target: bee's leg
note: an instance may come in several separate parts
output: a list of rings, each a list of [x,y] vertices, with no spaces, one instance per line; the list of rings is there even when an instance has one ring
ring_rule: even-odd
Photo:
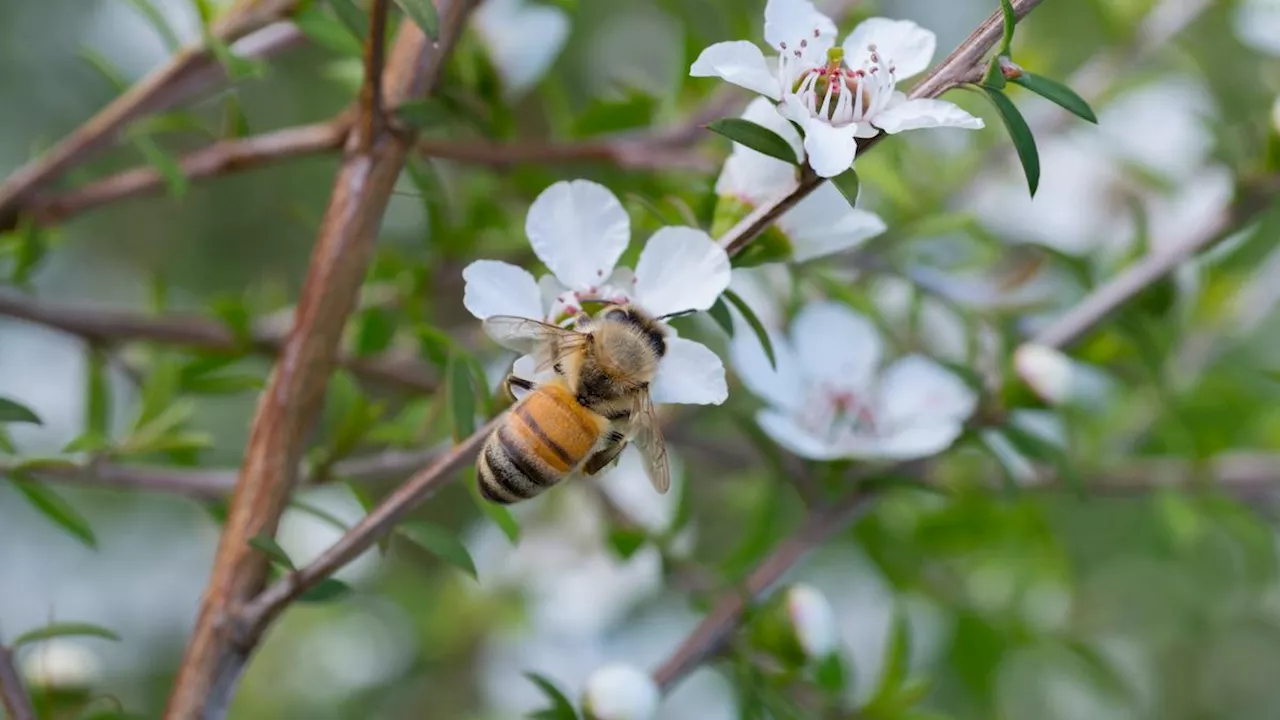
[[[517,401],[521,399],[527,393],[535,388],[535,384],[531,381],[511,375],[508,375],[503,386],[507,394],[512,400]],[[517,396],[517,389],[521,394]]]
[[[588,458],[582,469],[583,474],[590,476],[595,475],[601,470],[615,461],[628,444],[625,435],[617,430],[610,430],[606,440],[607,445]]]

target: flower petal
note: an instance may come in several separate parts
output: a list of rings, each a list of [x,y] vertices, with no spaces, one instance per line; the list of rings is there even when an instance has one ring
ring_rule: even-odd
[[[474,12],[475,27],[510,95],[519,96],[536,84],[544,75],[558,55],[569,35],[570,25],[568,14],[559,8],[550,5],[529,3],[522,0],[485,0]]]
[[[793,242],[795,262],[801,262],[851,249],[886,230],[886,223],[876,214],[851,207],[842,194],[831,183],[824,183],[779,219],[778,226]]]
[[[882,355],[882,339],[876,327],[868,319],[841,303],[828,301],[811,303],[801,310],[793,321],[791,333],[798,357],[810,379],[829,388],[859,392],[864,391],[870,382]]]
[[[938,454],[953,444],[963,431],[963,425],[960,421],[941,419],[928,419],[883,436],[856,436],[841,444],[843,456],[871,460],[887,460],[896,461],[927,457]]]
[[[586,180],[559,181],[542,192],[530,207],[526,221],[526,231],[535,253],[562,284],[576,290],[584,290],[601,283],[611,272],[630,241],[629,217],[618,199],[604,186]]]
[[[872,124],[891,134],[916,129],[939,127],[953,127],[972,130],[984,128],[984,122],[950,102],[931,99],[911,99],[891,104],[884,110],[871,118]]]
[[[777,443],[791,452],[802,457],[818,460],[832,460],[843,456],[842,449],[836,447],[815,436],[801,426],[789,415],[772,410],[761,410],[756,417],[757,423]]]
[[[497,315],[510,315],[539,319],[543,318],[543,305],[540,290],[532,275],[522,268],[504,262],[491,260],[477,260],[468,265],[462,272],[464,283],[464,307],[476,317],[482,319]]]
[[[803,369],[793,349],[787,340],[770,331],[770,337],[777,363],[775,367],[771,365],[758,337],[747,329],[744,323],[735,323],[736,331],[729,345],[729,358],[739,379],[755,395],[768,403],[774,408],[797,415],[805,406],[806,396]]]
[[[899,432],[917,425],[924,426],[940,420],[964,421],[976,410],[977,394],[955,375],[936,362],[921,355],[908,355],[894,362],[882,375],[880,380],[877,422]]]
[[[806,61],[820,63],[824,61],[826,50],[833,46],[837,29],[833,21],[820,11],[808,0],[769,0],[766,4],[764,32],[766,42],[780,52],[795,53],[798,49]]]
[[[770,69],[761,50],[753,43],[744,40],[717,43],[704,49],[690,68],[690,77],[717,77],[775,100],[780,97],[781,85],[777,77]]]
[[[650,314],[658,316],[689,310],[705,310],[710,308],[728,285],[730,280],[730,263],[726,252],[704,232],[695,228],[675,226],[661,228],[651,237],[641,253],[634,275],[634,300]]]
[[[536,371],[537,365],[537,360],[533,354],[519,356],[513,363],[510,374],[516,377],[532,381],[535,385],[549,381],[556,376],[555,370],[549,368],[540,372]]]
[[[825,122],[807,117],[804,124],[805,136],[804,145],[808,155],[808,163],[819,176],[828,178],[838,175],[851,167],[855,159],[857,144],[854,134],[857,126],[852,124],[836,128]]]
[[[798,182],[794,165],[760,153],[736,142],[732,152],[726,161],[716,184],[717,195],[735,197],[751,205],[755,205],[782,195],[795,188]],[[774,131],[793,148],[797,161],[803,157],[802,139],[792,123],[788,122],[778,111],[775,104],[764,98],[756,98],[748,106],[741,117]]]
[[[728,392],[723,363],[715,353],[700,343],[682,338],[671,336],[667,338],[667,351],[659,365],[658,371],[651,385],[651,397],[654,404],[676,403],[681,404],[719,405],[727,399]]]
[[[847,63],[856,68],[869,53],[868,46],[875,44],[878,53],[890,66],[895,68],[895,77],[900,80],[914,76],[927,68],[936,50],[936,34],[909,20],[896,20],[880,17],[872,17],[860,23],[846,39],[843,45]]]

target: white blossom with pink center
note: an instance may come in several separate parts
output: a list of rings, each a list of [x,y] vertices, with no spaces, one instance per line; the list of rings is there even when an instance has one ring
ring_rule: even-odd
[[[871,321],[841,303],[822,301],[806,305],[792,321],[789,336],[771,338],[778,364],[772,368],[757,338],[751,333],[736,333],[730,348],[731,359],[743,383],[770,406],[757,414],[757,422],[776,442],[798,455],[813,459],[903,460],[933,455],[949,447],[962,432],[964,423],[976,408],[977,395],[957,377],[935,361],[916,353],[883,365],[883,341]]]
[[[779,112],[802,127],[809,165],[823,178],[838,175],[853,165],[859,138],[870,138],[882,131],[892,134],[908,130],[933,127],[982,128],[984,122],[949,102],[932,99],[909,99],[895,88],[898,82],[922,72],[930,63],[936,47],[936,35],[913,22],[876,17],[861,22],[839,48],[835,46],[836,24],[807,0],[770,0],[766,3],[764,33],[766,42],[780,54],[772,65],[757,46],[747,41],[720,42],[703,50],[689,71],[694,77],[718,77],[780,102]]]
[[[725,251],[703,231],[692,227],[662,227],[651,236],[641,253],[635,270],[616,266],[630,242],[630,220],[620,201],[605,186],[583,180],[557,182],[542,192],[531,206],[526,219],[526,232],[536,256],[552,271],[538,280],[521,267],[495,260],[475,260],[464,269],[464,307],[479,319],[506,314],[568,327],[587,301],[631,302],[655,317],[687,311],[704,311],[710,308],[730,283],[730,261]],[[728,397],[723,363],[715,353],[700,343],[678,337],[670,327],[667,347],[650,390],[653,403],[720,404]],[[548,376],[535,374],[532,356],[518,358],[512,371],[523,378],[541,382]]]

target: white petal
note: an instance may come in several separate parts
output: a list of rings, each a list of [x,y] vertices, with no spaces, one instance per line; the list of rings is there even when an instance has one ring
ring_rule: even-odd
[[[776,103],[770,102],[762,98],[755,98],[745,109],[741,117],[756,123],[776,133],[785,140],[794,149],[796,159],[802,158],[802,138],[794,125],[779,114]],[[746,149],[745,146],[735,145],[735,149],[739,148]]]
[[[855,159],[857,144],[854,134],[857,125],[851,124],[838,128],[812,118],[804,124],[805,138],[804,145],[808,155],[808,163],[819,176],[828,178],[838,175],[851,167]]]
[[[880,437],[862,436],[851,440],[842,447],[847,456],[871,460],[903,460],[933,456],[948,448],[962,433],[963,425],[960,421],[941,419],[926,420]]]
[[[842,389],[856,392],[865,390],[870,381],[882,355],[882,338],[872,322],[840,302],[813,302],[801,310],[793,322],[791,333],[798,357],[810,379],[833,389]]]
[[[768,403],[774,408],[797,414],[803,409],[806,401],[805,384],[801,366],[789,342],[774,333],[769,333],[777,364],[775,368],[770,362],[758,337],[742,323],[736,323],[735,333],[729,345],[729,357],[737,376],[752,393]]]
[[[730,282],[730,261],[725,251],[704,232],[695,228],[677,226],[660,228],[647,242],[638,261],[634,278],[634,300],[652,315],[659,316],[689,310],[705,310],[711,307]]]
[[[808,0],[770,0],[766,3],[764,33],[766,42],[780,52],[794,53],[798,49],[804,54],[805,59],[819,63],[824,62],[826,50],[833,45],[837,29],[833,21],[821,12]]]
[[[894,362],[881,376],[878,405],[881,413],[876,422],[898,430],[931,424],[941,420],[963,420],[973,413],[977,404],[977,394],[955,375],[934,361],[920,355],[908,355]]]
[[[504,262],[491,260],[477,260],[468,265],[462,272],[464,283],[464,307],[476,317],[482,319],[497,315],[511,315],[539,319],[543,318],[543,307],[541,293],[532,275],[524,269]]]
[[[843,451],[822,439],[815,436],[795,422],[790,415],[771,410],[762,410],[757,415],[757,422],[768,435],[781,446],[798,456],[818,460],[832,460],[843,456]]]
[[[838,644],[840,635],[834,612],[826,596],[812,586],[798,583],[789,589],[786,596],[787,613],[801,647],[809,658],[818,659],[824,658],[834,651]]]
[[[542,78],[558,55],[569,35],[570,25],[568,14],[554,6],[524,2],[520,0],[486,0],[474,12],[475,27],[510,95],[522,94]]]
[[[974,130],[984,128],[984,122],[950,102],[930,99],[912,99],[896,104],[892,104],[884,110],[871,118],[871,122],[876,126],[891,134],[916,129],[939,127],[951,127]]]
[[[861,22],[846,39],[843,45],[847,60],[853,68],[868,54],[868,45],[876,45],[878,54],[889,64],[896,69],[895,76],[900,80],[914,76],[927,68],[936,49],[936,34],[911,21],[874,17]]]
[[[526,221],[526,231],[535,253],[563,285],[579,290],[589,288],[602,282],[611,272],[630,241],[629,217],[618,199],[604,186],[586,180],[559,181],[542,192],[530,207]]]
[[[540,372],[536,372],[537,361],[533,355],[523,355],[516,359],[511,368],[511,374],[519,378],[525,379],[537,384],[541,384],[555,377],[556,373],[553,369],[548,368]]]
[[[719,405],[725,401],[728,393],[723,364],[715,353],[701,343],[677,337],[668,337],[667,349],[651,387],[651,397],[654,404],[674,403],[681,404]]]
[[[704,49],[689,69],[692,77],[717,77],[776,100],[780,97],[781,85],[777,77],[770,69],[761,50],[754,44],[748,41],[728,41],[714,44]]]
[[[734,197],[750,205],[755,205],[787,193],[797,185],[797,170],[794,165],[760,153],[736,142],[732,152],[724,165],[716,185],[717,195]],[[792,146],[797,160],[803,157],[802,140],[794,125],[781,116],[774,103],[764,98],[756,98],[748,106],[741,117],[756,123],[775,132]]]
[[[587,680],[582,703],[589,716],[604,720],[652,720],[656,715],[661,699],[660,691],[647,673],[628,665],[616,664],[603,667],[592,673]]]
[[[793,240],[795,262],[801,262],[836,253],[856,247],[868,239],[884,232],[887,226],[877,214],[851,207],[842,194],[831,183],[824,183],[778,220],[779,228]]]

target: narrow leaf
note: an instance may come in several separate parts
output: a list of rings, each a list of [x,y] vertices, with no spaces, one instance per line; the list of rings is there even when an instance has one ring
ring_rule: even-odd
[[[415,521],[401,525],[398,530],[404,537],[469,575],[474,579],[478,579],[477,569],[467,548],[459,539],[456,534],[444,527],[428,522]]]
[[[28,645],[42,641],[62,637],[94,637],[112,641],[121,641],[120,636],[112,630],[88,623],[78,622],[62,622],[50,624],[30,631],[17,636],[12,642],[9,649],[14,650],[24,645]]]
[[[100,452],[108,448],[110,444],[107,438],[94,432],[90,431],[79,436],[70,441],[62,450],[63,453],[95,453]]]
[[[768,334],[762,323],[741,297],[732,291],[725,289],[723,295],[742,315],[759,340],[772,367],[776,368],[776,359],[773,347]]]
[[[372,355],[385,351],[391,344],[397,328],[395,315],[389,309],[377,307],[371,307],[362,311],[358,319],[358,329],[355,345],[355,354],[362,356]]]
[[[539,688],[551,703],[551,707],[539,712],[541,717],[558,720],[576,720],[578,716],[573,705],[564,694],[550,681],[537,673],[527,672],[523,674]]]
[[[248,544],[261,552],[274,563],[289,570],[295,570],[296,567],[285,551],[274,538],[264,534],[259,534],[249,539]]]
[[[758,152],[794,165],[798,162],[795,150],[789,143],[776,133],[756,123],[740,118],[724,118],[710,123],[707,128],[738,143]]]
[[[476,397],[472,387],[471,374],[466,364],[456,352],[448,369],[448,390],[454,422],[454,434],[456,440],[461,441],[475,432],[476,405]]]
[[[107,363],[105,354],[98,348],[90,346],[86,354],[86,372],[85,430],[87,434],[95,434],[103,438],[109,437],[109,427],[111,404],[109,380],[107,372]]]
[[[352,592],[351,586],[346,583],[333,578],[325,578],[314,587],[305,592],[297,599],[301,602],[310,602],[314,603],[335,601],[344,597]]]
[[[1094,124],[1098,122],[1094,112],[1088,103],[1069,87],[1051,79],[1023,71],[1019,77],[1011,78],[1013,82],[1060,106],[1078,117]]]
[[[1017,19],[1014,9],[1010,0],[1000,0],[1001,7],[1003,18],[1003,30],[1001,47],[997,55],[1008,55],[1014,35]]]
[[[139,135],[134,138],[134,143],[146,161],[154,167],[164,179],[169,192],[173,196],[180,199],[184,196],[187,189],[188,183],[186,176],[177,160],[170,154],[160,148],[153,138],[147,135]]]
[[[55,524],[59,526],[88,547],[97,549],[96,537],[86,518],[62,497],[46,485],[36,481],[21,473],[11,472],[10,477],[13,484],[34,508]]]
[[[438,38],[439,22],[438,12],[431,0],[394,0],[400,9],[421,29],[426,36],[434,41]]]
[[[1013,142],[1026,176],[1030,193],[1033,197],[1038,186],[1040,171],[1039,158],[1033,134],[1020,112],[1011,100],[999,90],[985,87],[983,89],[999,113]]]
[[[329,4],[339,19],[356,38],[363,40],[369,29],[369,21],[366,13],[362,10],[351,0],[328,0]]]
[[[851,207],[856,207],[856,201],[859,193],[860,181],[858,176],[853,168],[851,168],[836,176],[831,178],[831,181],[845,198]]]
[[[0,396],[0,423],[26,423],[42,425],[42,421],[32,410],[21,404],[13,400]]]
[[[731,337],[733,336],[733,325],[731,313],[723,298],[718,298],[708,312],[708,313],[717,324]]]
[[[634,528],[614,528],[609,532],[608,541],[610,546],[622,560],[627,560],[644,545],[648,538],[647,534],[642,530]]]
[[[405,123],[420,130],[427,130],[445,124],[451,119],[452,113],[446,105],[438,101],[427,99],[407,103],[399,107],[396,111],[396,115]]]
[[[301,32],[318,45],[345,55],[359,57],[363,51],[361,40],[350,33],[342,22],[322,11],[319,6],[314,5],[292,15],[292,21]]]
[[[130,84],[121,71],[117,68],[106,58],[92,49],[86,47],[79,49],[78,55],[95,70],[117,93],[121,93],[128,89]]]
[[[128,4],[136,10],[152,27],[162,39],[167,49],[172,53],[176,53],[181,48],[182,43],[162,13],[148,0],[125,0]]]
[[[904,609],[900,606],[895,611],[890,632],[890,641],[886,651],[883,673],[876,696],[871,705],[882,705],[896,699],[900,688],[906,680],[909,669],[910,635],[910,626]]]

